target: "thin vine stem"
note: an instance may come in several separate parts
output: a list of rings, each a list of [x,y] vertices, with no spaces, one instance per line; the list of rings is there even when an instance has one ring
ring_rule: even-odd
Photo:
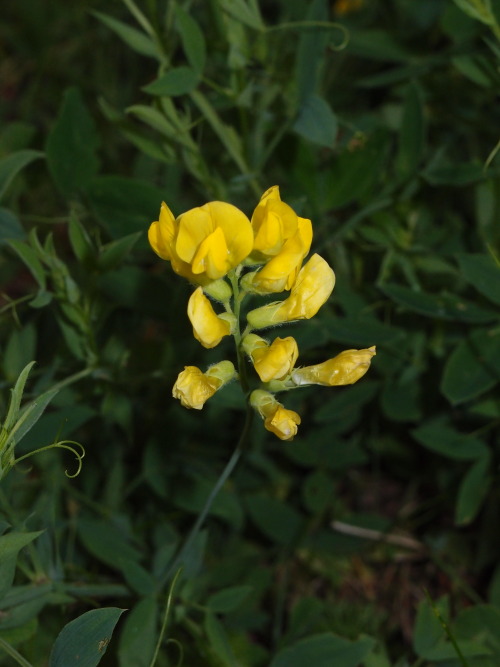
[[[175,586],[180,575],[182,571],[181,566],[177,571],[174,577],[167,596],[166,606],[163,620],[162,625],[156,646],[154,654],[150,663],[149,667],[154,667],[158,656],[161,645],[163,641],[167,626],[168,619],[172,603]]]

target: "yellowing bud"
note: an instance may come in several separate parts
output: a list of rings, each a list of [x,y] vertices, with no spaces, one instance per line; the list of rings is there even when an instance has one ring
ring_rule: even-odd
[[[374,346],[367,349],[357,350],[345,350],[335,357],[322,363],[315,365],[297,369],[292,373],[292,381],[297,385],[306,385],[315,384],[327,386],[335,386],[352,384],[358,381],[369,369],[372,357],[376,354],[376,349]]]
[[[282,302],[275,302],[249,312],[247,318],[251,327],[258,329],[293,320],[308,319],[314,316],[330,296],[335,284],[335,274],[326,261],[315,253],[301,269],[293,286],[289,297]]]
[[[231,333],[231,325],[229,321],[216,314],[209,299],[204,295],[202,287],[198,287],[192,294],[189,300],[187,312],[193,328],[193,336],[206,348],[212,348],[219,344],[222,338]]]
[[[242,344],[243,349],[252,359],[254,367],[262,382],[269,382],[273,380],[283,380],[291,373],[298,356],[298,347],[294,337],[288,337],[283,339],[278,337],[269,345],[265,340],[254,334],[249,334],[243,339]]]
[[[264,425],[266,429],[273,433],[282,440],[291,441],[297,433],[301,420],[300,416],[296,412],[286,409],[282,404],[277,401],[273,395],[268,392],[261,390],[254,390],[250,396],[250,402],[264,420]]]
[[[233,364],[229,361],[223,361],[213,366],[205,373],[195,366],[186,366],[179,375],[173,389],[172,394],[174,398],[179,399],[184,408],[201,410],[205,402],[215,394],[215,392],[232,379],[236,374]]]

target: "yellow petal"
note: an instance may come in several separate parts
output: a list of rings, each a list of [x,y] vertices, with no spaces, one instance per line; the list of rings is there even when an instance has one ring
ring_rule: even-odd
[[[279,406],[272,416],[267,417],[264,421],[264,425],[267,430],[273,433],[280,439],[286,441],[291,441],[298,432],[298,426],[301,422],[300,416],[295,412]]]
[[[265,257],[273,256],[280,252],[284,243],[294,234],[297,228],[298,220],[297,216],[290,206],[281,201],[278,186],[273,186],[263,194],[259,203],[253,213],[251,220],[255,239],[253,248],[257,258],[259,254]]]
[[[206,204],[203,208],[207,210],[211,218],[214,228],[218,227],[223,231],[227,246],[228,257],[227,258],[227,270],[234,268],[239,264],[248,256],[252,249],[253,243],[253,231],[250,221],[246,215],[236,207],[230,204],[218,201],[214,201]]]
[[[204,295],[202,287],[198,287],[191,296],[188,303],[188,315],[193,327],[193,336],[206,348],[212,348],[218,345],[223,337],[230,334],[231,327],[229,322],[220,318],[215,312],[208,298]]]
[[[164,201],[161,206],[159,220],[152,223],[148,231],[148,240],[153,249],[162,259],[171,260],[172,254],[172,249],[176,227],[175,218]]]
[[[209,278],[213,280],[220,278],[226,274],[228,269],[228,250],[223,231],[218,227],[209,235],[205,238],[199,246],[191,262],[192,270],[194,274],[206,273]]]
[[[335,283],[335,274],[326,261],[315,253],[300,271],[292,288],[290,296],[282,305],[282,312],[277,317],[285,317],[285,321],[297,319],[309,319],[315,315],[332,293]]]
[[[293,337],[280,338],[278,337],[268,346],[256,348],[251,355],[253,360],[255,369],[262,382],[269,382],[272,380],[281,380],[288,376],[292,371],[298,356],[298,345]]]
[[[376,354],[376,349],[374,346],[367,349],[357,350],[345,350],[335,357],[320,364],[301,368],[293,372],[292,377],[293,382],[297,385],[303,385],[316,384],[326,386],[336,386],[353,384],[359,380],[369,369],[372,357]]]
[[[204,404],[217,390],[222,385],[222,381],[215,377],[208,377],[198,368],[194,366],[186,366],[184,370],[180,373],[174,386],[172,393],[173,397],[180,400],[183,407],[201,410]]]
[[[175,252],[178,258],[190,264],[197,252],[200,245],[215,229],[211,217],[205,207],[197,207],[182,214],[178,219],[178,233],[175,242]]]

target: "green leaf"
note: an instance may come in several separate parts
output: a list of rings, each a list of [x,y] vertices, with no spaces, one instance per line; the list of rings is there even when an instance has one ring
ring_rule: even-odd
[[[90,181],[97,173],[99,164],[96,152],[98,145],[98,140],[93,120],[84,104],[81,94],[77,88],[70,88],[64,93],[63,100],[57,119],[48,137],[46,150],[49,169],[56,185],[63,195],[69,197],[73,196],[78,192],[84,190]]]
[[[0,159],[0,200],[1,200],[15,177],[25,166],[37,159],[44,157],[44,153],[37,151],[28,149],[24,149],[11,154],[4,158]]]
[[[152,95],[173,97],[184,95],[194,90],[198,84],[199,80],[199,74],[192,68],[188,66],[179,66],[168,70],[167,72],[151,83],[141,89]]]
[[[252,591],[253,587],[250,585],[239,585],[220,590],[209,597],[206,604],[214,613],[228,613],[239,607]]]
[[[141,31],[126,24],[106,14],[94,10],[90,12],[106,26],[112,30],[129,46],[135,51],[142,55],[154,58],[158,58],[158,51],[152,40],[145,34]]]
[[[300,106],[293,128],[296,133],[312,142],[329,148],[333,148],[336,142],[337,130],[337,119],[326,100],[316,95],[311,95],[303,100]]]
[[[420,161],[424,148],[424,140],[425,134],[424,125],[423,106],[419,87],[414,82],[409,85],[404,101],[402,121],[399,136],[399,150],[396,162],[396,168],[401,178],[406,179],[410,178],[416,171]]]
[[[154,653],[157,637],[157,626],[158,608],[155,598],[148,597],[143,599],[128,613],[121,633],[118,654],[120,667],[149,667]]]
[[[438,155],[431,161],[421,173],[425,180],[430,184],[436,186],[441,186],[445,185],[459,187],[472,184],[484,180],[485,176],[483,165],[478,162],[463,163],[453,162],[449,162]]]
[[[270,667],[303,667],[307,665],[318,667],[358,667],[360,663],[375,645],[375,640],[368,638],[363,638],[353,642],[337,636],[332,633],[326,633],[306,638],[297,642],[291,646],[279,651],[271,663]]]
[[[13,248],[30,271],[42,290],[45,290],[46,286],[46,276],[44,268],[39,260],[36,252],[26,243],[22,241],[11,240],[7,243]]]
[[[143,232],[137,232],[137,233],[129,235],[105,245],[100,250],[98,260],[98,265],[101,270],[106,271],[119,267],[143,234]]]
[[[449,614],[448,603],[448,598],[444,597],[439,600],[431,604],[428,599],[423,599],[418,606],[413,636],[413,647],[417,655],[424,656],[442,640],[444,636],[444,630],[432,606],[435,606],[442,618],[447,619]]]
[[[23,239],[26,234],[18,218],[9,210],[3,207],[0,207],[0,244],[1,244],[10,239]]]
[[[457,460],[474,460],[488,456],[488,449],[484,442],[475,437],[460,433],[439,419],[434,419],[411,431],[412,436],[422,445],[430,450],[452,459]]]
[[[379,286],[380,290],[397,303],[411,310],[423,315],[434,318],[475,323],[487,323],[497,319],[498,315],[494,311],[479,307],[456,295],[444,293],[437,295],[414,290],[407,287],[394,284],[384,284]]]
[[[393,35],[387,31],[378,29],[371,30],[354,30],[350,33],[346,51],[351,53],[377,61],[391,61],[408,63],[411,59],[411,53],[395,39]]]
[[[260,495],[253,495],[246,498],[246,504],[247,510],[251,519],[262,532],[273,542],[283,545],[290,544],[298,535],[303,523],[304,519],[301,515],[288,504],[272,497]]]
[[[488,6],[486,2],[476,2],[469,0],[454,0],[455,4],[465,13],[475,19],[489,25],[494,25],[494,16],[491,10]]]
[[[218,0],[220,7],[231,16],[238,21],[251,28],[258,30],[263,30],[265,26],[262,21],[260,14],[258,13],[256,4],[246,2],[245,0]]]
[[[46,407],[59,391],[56,390],[49,390],[38,397],[23,408],[20,415],[19,419],[11,430],[7,442],[8,444],[12,438],[15,438],[16,443],[20,442],[22,439],[38,421],[42,415]]]
[[[497,384],[500,379],[500,332],[495,330],[487,331],[480,330],[475,332],[467,339],[461,341],[453,351],[446,364],[441,384],[441,392],[454,404],[458,404],[476,397],[482,394]]]
[[[492,481],[492,476],[490,470],[490,455],[485,455],[473,464],[463,479],[460,486],[455,511],[455,523],[458,525],[466,525],[475,519],[490,489]]]
[[[470,283],[483,295],[500,306],[500,269],[489,255],[478,253],[471,253],[469,254],[461,254],[457,256],[461,272],[464,278]]]
[[[325,58],[326,48],[330,38],[330,32],[317,27],[316,29],[304,31],[300,34],[296,51],[295,78],[299,100],[303,100],[317,93],[322,68]],[[324,0],[314,0],[308,7],[306,19],[312,21],[328,21],[328,10]]]
[[[30,532],[23,533],[11,532],[0,536],[0,600],[4,597],[5,593],[9,590],[13,582],[18,554],[20,550],[37,538],[44,531]]]
[[[235,667],[237,664],[236,658],[231,647],[227,634],[222,624],[214,614],[209,609],[205,615],[205,621],[204,626],[211,647],[221,661],[221,665],[225,667]]]
[[[302,496],[304,504],[307,510],[313,514],[320,514],[326,509],[332,498],[334,487],[334,482],[331,476],[323,470],[319,469],[310,473],[305,479],[302,485]]]
[[[206,57],[206,44],[204,35],[198,24],[180,5],[176,5],[175,10],[177,25],[181,38],[183,48],[189,63],[195,72],[200,76],[204,70]]]
[[[28,363],[21,372],[11,392],[11,397],[7,414],[3,423],[3,427],[6,431],[10,432],[18,418],[19,414],[21,401],[23,396],[25,385],[29,374],[36,362],[34,361]]]
[[[106,651],[112,636],[115,626],[124,610],[118,608],[110,607],[88,611],[66,625],[57,637],[50,656],[49,667],[65,667],[78,664],[79,667],[94,667],[99,664]]]
[[[71,246],[76,257],[85,265],[94,257],[94,249],[88,233],[76,215],[74,211],[72,211],[70,216],[68,229]]]
[[[81,519],[78,523],[78,535],[87,550],[94,556],[102,562],[115,569],[120,569],[127,566],[128,561],[137,561],[140,557],[140,552],[134,547],[129,542],[121,531],[113,524],[108,521],[101,521],[94,519]]]

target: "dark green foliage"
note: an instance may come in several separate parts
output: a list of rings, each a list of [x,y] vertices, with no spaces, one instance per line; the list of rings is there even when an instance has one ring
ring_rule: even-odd
[[[163,617],[167,622],[155,665],[198,667],[404,667],[496,667],[500,658],[500,562],[498,473],[500,445],[500,170],[498,120],[500,13],[494,0],[399,0],[362,2],[219,0],[43,3],[20,0],[3,8],[1,35],[6,57],[0,102],[0,422],[0,443],[15,427],[15,457],[72,438],[86,446],[82,472],[75,480],[72,452],[52,448],[20,463],[0,480],[0,664],[71,665],[77,648],[82,664],[125,667],[152,667]],[[250,216],[262,192],[274,183],[298,214],[313,220],[313,246],[335,269],[337,283],[330,302],[310,322],[280,328],[279,335],[297,337],[301,365],[319,363],[344,349],[378,346],[368,375],[352,387],[306,389],[287,398],[287,406],[303,415],[298,437],[289,444],[277,440],[254,423],[250,447],[214,501],[203,527],[181,558],[184,565],[173,586],[179,550],[236,445],[243,424],[244,398],[231,384],[199,411],[182,409],[171,397],[172,385],[185,364],[205,368],[231,354],[228,344],[206,351],[193,339],[185,308],[192,288],[150,250],[145,233],[165,200],[175,215],[214,199],[233,202]]]

